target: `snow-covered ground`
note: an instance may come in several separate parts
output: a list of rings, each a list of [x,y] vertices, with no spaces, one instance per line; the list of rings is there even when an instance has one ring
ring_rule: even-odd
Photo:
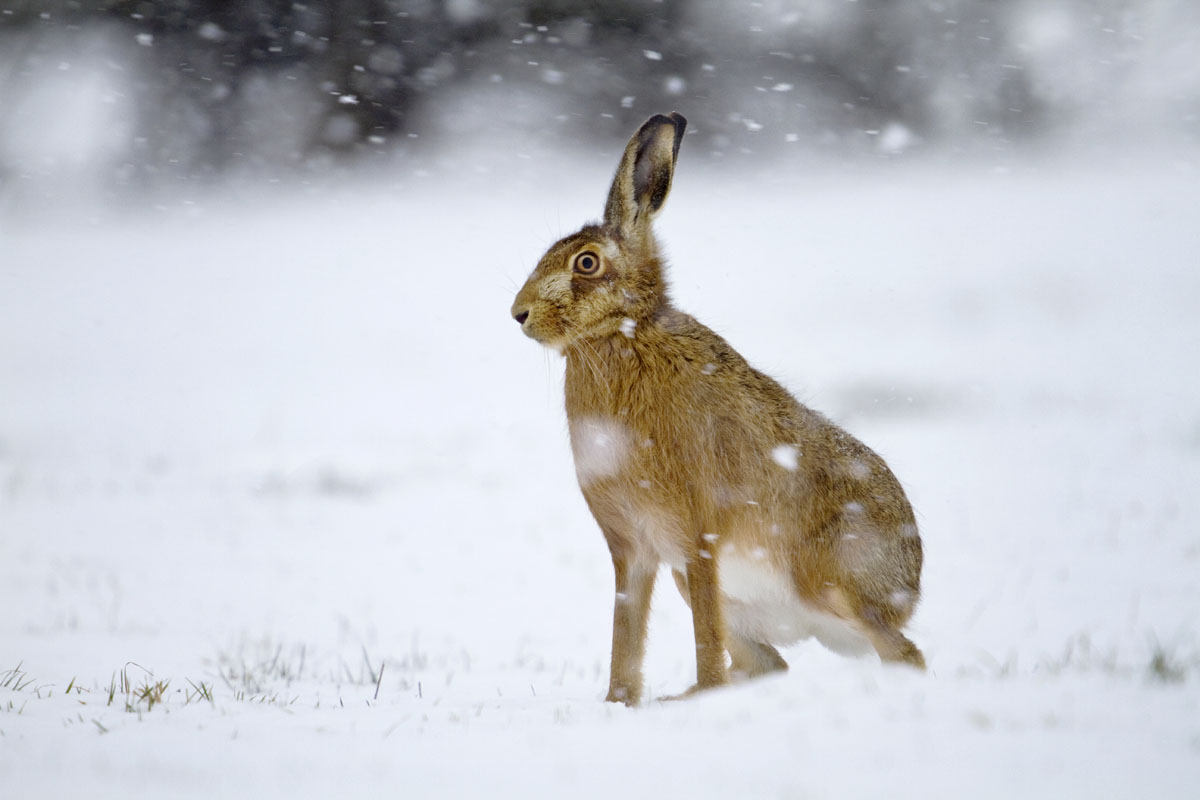
[[[1167,160],[989,169],[986,165],[712,172],[689,168],[686,150],[659,232],[672,258],[676,299],[811,405],[831,414],[886,457],[911,493],[926,544],[925,595],[910,632],[930,660],[928,675],[835,656],[810,643],[786,651],[791,673],[688,700],[629,709],[605,704],[612,566],[574,482],[561,407],[561,361],[520,335],[508,313],[513,293],[548,243],[599,213],[611,165],[538,173],[513,185],[503,167],[478,180],[414,176],[241,203],[204,200],[171,210],[64,224],[25,220],[0,227],[0,795],[7,797],[315,796],[486,797],[1192,797],[1200,777],[1200,179],[1194,166]],[[668,579],[658,586],[646,672],[650,695],[674,694],[694,680],[690,616]]]

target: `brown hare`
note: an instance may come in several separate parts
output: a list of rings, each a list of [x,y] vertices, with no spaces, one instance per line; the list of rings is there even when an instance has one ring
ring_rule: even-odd
[[[609,546],[616,572],[609,700],[635,705],[642,697],[642,667],[651,595],[660,563],[668,563],[693,616],[698,682],[688,693],[788,668],[776,648],[812,636],[838,652],[876,651],[883,660],[925,668],[922,652],[900,631],[918,603],[922,550],[913,512],[897,479],[879,456],[823,416],[801,405],[776,381],[751,367],[724,339],[671,304],[651,222],[667,198],[687,120],[673,113],[651,117],[629,141],[611,186],[601,223],[588,225],[550,247],[515,298],[511,313],[526,335],[566,355],[565,402],[577,478],[588,505]]]

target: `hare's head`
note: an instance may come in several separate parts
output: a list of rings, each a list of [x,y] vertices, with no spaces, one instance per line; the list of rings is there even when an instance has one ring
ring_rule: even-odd
[[[651,227],[653,218],[666,202],[686,121],[680,114],[652,116],[629,141],[611,186],[601,224],[589,225],[551,245],[519,292],[512,307],[512,314],[527,335],[546,345],[562,349],[583,340],[614,335],[625,326],[650,317],[667,302],[663,271]]]

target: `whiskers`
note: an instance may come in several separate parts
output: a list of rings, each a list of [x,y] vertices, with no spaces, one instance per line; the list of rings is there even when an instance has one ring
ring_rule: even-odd
[[[497,282],[496,286],[514,297],[519,292],[521,285],[511,275],[505,274],[502,281]]]
[[[606,367],[607,358],[600,351],[595,342],[581,336],[573,341],[571,347],[572,354],[578,357],[580,363],[590,376],[594,384],[602,386],[607,400],[606,405],[615,411],[616,390],[614,384],[612,370]],[[567,327],[569,332],[574,326],[568,323]]]

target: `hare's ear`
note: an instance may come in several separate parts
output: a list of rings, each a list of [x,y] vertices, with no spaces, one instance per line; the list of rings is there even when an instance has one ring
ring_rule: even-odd
[[[605,208],[604,223],[615,228],[624,236],[631,236],[648,227],[652,218],[662,207],[669,191],[680,144],[686,127],[686,118],[673,111],[670,115],[655,115],[646,122],[629,141],[613,181]]]

